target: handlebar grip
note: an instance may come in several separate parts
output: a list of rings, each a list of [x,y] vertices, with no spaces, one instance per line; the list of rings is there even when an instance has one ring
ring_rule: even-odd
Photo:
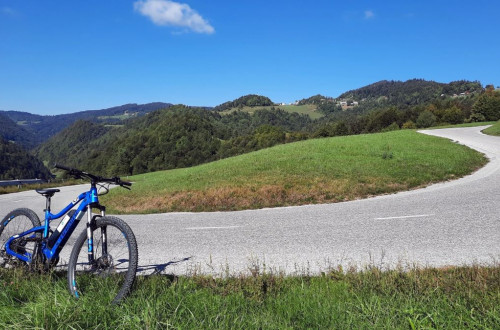
[[[121,184],[125,186],[132,186],[132,182],[122,181],[121,180]]]

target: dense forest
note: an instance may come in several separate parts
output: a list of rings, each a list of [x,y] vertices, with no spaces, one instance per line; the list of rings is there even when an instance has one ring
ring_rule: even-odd
[[[314,121],[307,115],[287,111],[272,105],[271,100],[263,96],[247,95],[212,109],[191,107],[181,105],[171,106],[142,115],[124,116],[121,108],[115,115],[71,121],[71,125],[32,151],[36,156],[48,164],[59,163],[106,175],[127,175],[196,165],[276,145],[305,139],[426,127],[444,123],[459,123],[500,119],[500,93],[490,85],[483,89],[478,82],[461,81],[445,84],[415,80],[404,82],[383,81],[343,94],[343,99],[316,95],[300,101],[299,104],[313,104],[324,116]],[[22,145],[21,140],[30,136],[26,126],[15,125],[9,118],[3,118],[2,136],[11,136],[10,141],[18,141],[18,146]],[[338,102],[348,97],[357,101],[357,106],[340,107]],[[228,107],[236,111],[229,113],[217,111]],[[250,112],[243,110],[250,104],[256,104]],[[29,139],[23,146],[29,147]],[[17,146],[8,142],[9,147]]]
[[[215,107],[214,110],[217,111],[222,111],[234,108],[241,108],[246,106],[250,107],[263,106],[270,106],[274,104],[268,97],[252,94],[249,95],[246,95],[232,101],[226,102],[222,104]]]
[[[29,179],[35,179],[35,178],[47,180],[51,178],[51,174],[45,167],[42,162],[35,157],[31,155],[18,145],[12,142],[10,142],[0,137],[0,180]]]
[[[482,91],[482,86],[478,81],[472,82],[463,80],[452,82],[448,84],[441,83],[419,79],[413,79],[405,82],[397,81],[381,81],[358,89],[345,92],[338,97],[340,99],[363,101],[368,103],[375,102],[381,103],[387,105],[394,105],[399,106],[424,104],[442,96],[449,96],[458,95],[462,93],[473,93]]]
[[[21,126],[17,124],[9,118],[0,112],[0,138],[17,143],[26,149],[31,149],[36,145],[35,141],[36,139],[33,133],[28,131]]]

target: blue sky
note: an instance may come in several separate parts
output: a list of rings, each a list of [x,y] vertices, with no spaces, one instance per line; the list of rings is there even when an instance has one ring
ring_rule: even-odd
[[[500,3],[496,1],[342,1],[256,0],[250,1],[202,0],[88,0],[84,1],[0,0],[0,109],[24,111],[41,114],[55,114],[103,108],[129,103],[165,102],[212,106],[252,93],[268,96],[275,102],[290,102],[317,94],[336,97],[343,92],[382,80],[404,80],[416,78],[446,82],[463,79],[478,80],[485,84],[500,85],[500,15]]]

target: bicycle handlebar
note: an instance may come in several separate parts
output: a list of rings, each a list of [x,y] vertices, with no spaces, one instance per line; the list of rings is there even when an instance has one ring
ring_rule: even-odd
[[[104,182],[119,185],[125,188],[132,186],[132,183],[127,181],[122,181],[121,178],[116,176],[112,178],[106,178],[99,176],[94,175],[80,170],[68,167],[58,164],[54,164],[54,167],[60,169],[67,171],[69,175],[71,175],[78,179],[85,177],[90,178],[93,183]]]

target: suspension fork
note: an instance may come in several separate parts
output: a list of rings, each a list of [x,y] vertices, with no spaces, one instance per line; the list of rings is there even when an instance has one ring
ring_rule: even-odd
[[[93,239],[92,220],[93,222],[92,209],[90,205],[88,205],[87,208],[87,233],[88,253],[88,260],[90,265],[94,264],[94,256]]]
[[[101,238],[102,250],[102,254],[103,256],[107,256],[108,253],[107,248],[107,226],[103,226],[102,228],[101,226]],[[104,217],[105,215],[105,207],[103,206],[102,205],[100,209],[101,213],[101,217]]]
[[[95,222],[97,217],[104,217],[106,208],[101,205],[95,205],[100,211],[100,215],[93,215],[91,206],[89,205],[87,208],[88,219],[87,220],[87,230],[88,252],[88,256],[89,264],[93,264],[95,261],[94,251],[93,232],[92,226]],[[101,228],[101,240],[102,256],[107,256],[107,227],[105,226]]]

